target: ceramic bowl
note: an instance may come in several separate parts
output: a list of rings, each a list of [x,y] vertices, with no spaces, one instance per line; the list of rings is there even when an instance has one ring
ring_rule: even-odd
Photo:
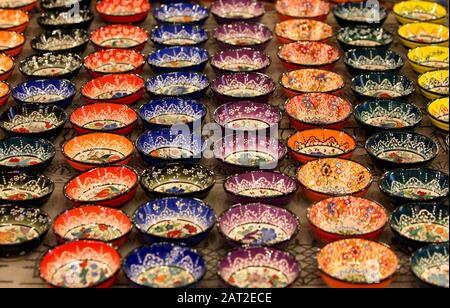
[[[11,90],[9,84],[5,82],[1,81],[0,82],[0,106],[2,106],[7,103],[11,93]]]
[[[55,187],[53,181],[44,175],[19,171],[13,171],[9,172],[4,172],[0,173],[0,204],[40,205],[44,204],[49,199],[53,192]]]
[[[333,95],[322,93],[313,93],[309,94],[304,94],[291,98],[285,102],[284,109],[288,116],[291,124],[296,130],[300,131],[305,129],[317,127],[342,129],[352,114],[352,106],[350,102],[345,99]]]
[[[96,9],[102,19],[107,23],[116,23],[120,24],[133,23],[138,23],[142,22],[146,19],[149,12],[151,8],[151,3],[147,0],[103,0],[96,3]]]
[[[79,107],[73,111],[70,117],[70,121],[72,126],[77,133],[82,134],[92,132],[107,132],[126,135],[132,132],[136,126],[138,121],[138,117],[135,111],[131,108],[125,105],[110,103],[96,103]]]
[[[253,169],[275,169],[279,163],[283,160],[287,153],[287,149],[283,142],[271,136],[260,136],[253,134],[238,134],[236,135],[229,135],[217,140],[214,144],[214,155],[217,160],[221,162],[228,171],[239,171]]]
[[[85,205],[87,206],[76,207],[65,211],[56,217],[53,226],[53,230],[59,241],[62,242],[78,240],[96,240],[110,243],[118,247],[125,243],[133,227],[132,223],[127,214],[117,209],[93,205]]]
[[[360,2],[355,3],[353,2],[349,2],[345,3],[340,3],[332,7],[332,12],[336,20],[341,27],[351,26],[356,25],[361,25],[373,27],[381,27],[387,18],[388,13],[384,7],[379,4],[376,8],[372,3]]]
[[[20,62],[19,67],[20,72],[26,77],[35,79],[46,78],[71,79],[77,75],[82,65],[82,60],[79,55],[70,53],[62,54],[45,53],[41,55],[33,55],[26,58]]]
[[[149,194],[160,197],[169,197],[173,196],[184,197],[201,197],[206,196],[215,184],[215,177],[214,173],[205,167],[199,164],[177,163],[169,163],[156,165],[144,171],[141,183],[142,188]]]
[[[417,203],[404,205],[395,209],[390,218],[390,226],[395,238],[400,245],[410,251],[415,251],[419,248],[431,244],[448,243],[449,239],[449,210],[448,206],[425,203]]]
[[[218,24],[226,24],[238,21],[243,21],[256,22],[260,20],[265,13],[265,8],[263,3],[259,1],[255,0],[216,0],[211,6],[211,12],[215,19]]]
[[[110,75],[107,75],[96,78],[90,81],[82,88],[81,93],[83,100],[87,103],[105,102],[125,104],[129,105],[139,100],[142,96],[144,92],[144,85],[145,83],[143,78],[134,74],[114,74]]]
[[[69,165],[76,170],[83,171],[96,167],[116,164],[125,165],[130,162],[134,152],[134,147],[132,141],[123,136],[109,133],[97,132],[77,136],[69,140],[63,145],[62,150],[64,156]]]
[[[187,2],[185,3],[174,3],[164,4],[159,7],[155,11],[153,15],[156,21],[161,24],[187,24],[204,25],[209,16],[209,11],[206,7],[196,4],[187,3]]]
[[[244,205],[238,204],[225,211],[218,219],[218,229],[220,233],[230,244],[238,246],[263,246],[286,247],[290,242],[294,240],[298,233],[300,228],[300,222],[295,214],[285,209],[279,207],[258,203],[253,203]]]
[[[67,120],[67,115],[62,108],[53,105],[45,104],[25,104],[11,107],[0,116],[0,126],[8,135],[13,136],[35,137],[37,138],[52,139],[58,136],[63,128]]]
[[[136,147],[141,157],[146,163],[151,164],[164,163],[174,161],[198,163],[202,157],[202,153],[206,146],[205,140],[198,134],[190,132],[184,132],[182,129],[178,130],[175,128],[160,128],[162,129],[151,130],[143,133],[136,139]]]
[[[13,72],[15,63],[13,58],[10,56],[6,54],[1,54],[0,52],[0,81],[4,81],[8,79],[12,73]]]
[[[333,157],[350,158],[357,147],[357,141],[355,137],[348,133],[342,130],[327,129],[321,128],[313,128],[297,132],[288,138],[287,145],[290,154],[293,159],[303,163],[319,158],[329,158]]]
[[[41,8],[45,11],[69,11],[73,4],[78,4],[81,8],[85,9],[90,8],[91,2],[91,0],[41,0],[40,2]],[[69,6],[65,5],[69,3]]]
[[[33,50],[39,52],[65,53],[67,52],[80,54],[84,52],[86,48],[89,41],[89,35],[86,30],[78,29],[64,29],[60,30],[44,31],[39,35],[32,38],[30,43]]]
[[[413,81],[403,75],[383,72],[371,72],[373,73],[361,74],[353,78],[352,81],[351,87],[354,93],[361,99],[372,99],[370,98],[389,99],[396,98],[396,99],[409,97],[415,90],[415,86]]]
[[[220,105],[215,111],[213,115],[214,121],[222,127],[223,131],[238,131],[242,132],[247,131],[274,131],[278,128],[279,124],[282,119],[282,114],[279,109],[268,104],[258,103],[247,101],[239,101]]]
[[[249,48],[241,48],[237,49],[231,49],[222,51],[217,53],[212,57],[210,62],[212,67],[217,74],[224,74],[240,72],[257,72],[264,73],[271,64],[271,60],[269,56],[264,53],[260,51]]]
[[[343,76],[339,74],[326,70],[308,68],[310,69],[301,69],[282,74],[279,82],[287,96],[292,97],[304,93],[320,93],[339,94],[344,87],[345,83]]]
[[[449,48],[441,46],[424,46],[414,48],[408,51],[407,56],[408,63],[411,65],[412,69],[418,73],[423,73],[434,70],[439,69],[449,69]]]
[[[207,112],[206,106],[196,101],[190,100],[186,100],[175,98],[169,98],[165,99],[160,99],[151,101],[141,106],[139,110],[139,114],[144,123],[145,128],[151,129],[165,127],[167,128],[177,124],[184,124],[195,127],[196,125],[201,126],[203,120],[206,116]]]
[[[319,0],[277,0],[275,7],[278,14],[279,19],[283,21],[291,19],[301,18],[316,19],[314,20],[324,21],[327,17],[330,10],[330,6],[328,2]]]
[[[274,32],[278,39],[282,44],[290,43],[298,41],[326,41],[333,36],[333,30],[331,26],[323,22],[307,19],[291,19],[276,24]]]
[[[428,22],[439,23],[444,24],[446,20],[447,14],[447,9],[443,6],[437,3],[430,2],[426,1],[403,1],[395,4],[393,8],[394,15],[399,23],[402,24],[417,22]]]
[[[234,102],[244,100],[262,103],[267,103],[270,98],[273,94],[276,88],[276,85],[272,79],[267,75],[259,73],[235,73],[231,74],[220,76],[213,81],[211,85],[211,89],[216,99],[224,103],[229,102]]]
[[[262,24],[243,22],[236,22],[234,23],[220,25],[216,30],[213,35],[218,44],[221,49],[233,49],[247,47],[259,50],[264,50],[273,38],[273,33],[268,27]]]
[[[204,70],[209,59],[209,54],[205,49],[197,47],[188,47],[176,46],[174,47],[170,47],[157,50],[151,53],[147,58],[147,62],[155,73],[167,73],[175,71],[198,71],[200,72]]]
[[[399,169],[387,172],[380,177],[379,184],[379,188],[389,199],[395,203],[428,202],[438,202],[445,201],[449,194],[449,178],[448,174],[435,170],[423,168],[416,168],[412,169]]]
[[[420,90],[423,95],[430,100],[434,100],[445,97],[448,97],[449,93],[449,73],[448,68],[444,70],[439,70],[427,72],[419,76],[417,82]]]
[[[376,132],[394,129],[412,130],[419,125],[423,118],[421,110],[413,104],[400,100],[393,100],[373,99],[357,105],[354,109],[353,115],[356,121],[366,132],[366,136],[369,136]]]
[[[15,137],[6,139],[0,141],[0,171],[12,171],[17,170],[22,171],[42,171],[48,168],[52,161],[55,155],[55,148],[48,140],[24,137]]]
[[[325,158],[316,160],[309,161],[298,169],[297,178],[302,187],[304,196],[308,199],[314,201],[318,201],[330,197],[336,197],[350,195],[357,197],[364,197],[371,185],[373,180],[373,176],[368,168],[354,161],[338,158]]]
[[[145,60],[143,55],[131,49],[107,49],[95,52],[84,58],[83,65],[90,75],[95,78],[109,74],[141,74],[145,63]]]
[[[129,253],[125,259],[123,266],[124,273],[127,278],[134,286],[156,288],[177,288],[195,286],[203,277],[206,273],[206,265],[202,256],[195,250],[189,248],[167,243],[158,243],[150,246],[138,248]]]
[[[0,205],[0,220],[2,223],[0,227],[0,257],[16,257],[30,252],[40,245],[40,244],[44,239],[51,225],[51,218],[42,210],[30,207],[15,205]]]
[[[433,125],[437,128],[444,131],[449,132],[449,97],[435,100],[428,104],[427,109],[427,113],[430,118]]]
[[[99,241],[83,240],[77,241],[69,242],[47,251],[40,260],[39,268],[40,272],[40,277],[49,285],[53,287],[66,288],[107,288],[115,283],[121,264],[121,259],[120,254],[110,245]]]
[[[148,32],[144,29],[136,26],[128,25],[114,24],[116,25],[108,25],[98,28],[91,33],[91,41],[94,46],[96,50],[108,49],[112,48],[119,49],[132,49],[136,51],[142,51],[146,44],[149,38]]]
[[[51,11],[45,12],[40,15],[37,20],[39,26],[46,30],[69,29],[83,29],[87,30],[92,22],[94,18],[93,13],[89,10],[80,10],[78,14],[74,16],[71,12],[61,12]]]
[[[448,273],[449,255],[449,244],[439,244],[435,245],[433,244],[419,249],[413,255],[410,262],[410,266],[413,273],[417,279],[420,286],[426,288],[449,288],[449,277]]]
[[[27,28],[29,24],[29,15],[25,12],[21,10],[11,9],[0,9],[0,30],[15,31],[19,33],[24,33]]]
[[[337,40],[343,49],[346,50],[357,48],[372,48],[387,49],[394,39],[394,35],[382,28],[374,28],[367,26],[349,26],[340,29],[337,33]]]
[[[362,198],[347,196],[330,198],[320,201],[307,210],[307,218],[313,231],[322,242],[328,243],[334,241],[351,238],[361,238],[369,240],[378,240],[383,232],[388,221],[387,213],[384,207],[379,203]]]
[[[403,25],[399,27],[397,32],[401,42],[404,46],[408,48],[412,48],[424,46],[449,46],[449,30],[447,26],[430,23],[422,22],[417,22]]]
[[[438,145],[429,137],[417,133],[404,131],[397,131],[392,131],[379,132],[367,139],[365,146],[367,152],[376,165],[383,169],[390,169],[398,167],[415,166],[426,164],[435,159],[439,151]]]
[[[154,98],[165,98],[176,97],[186,99],[198,100],[205,96],[209,86],[209,81],[207,76],[203,74],[194,72],[172,72],[170,73],[165,73],[152,77],[146,81],[145,87],[149,95]]]
[[[60,79],[35,79],[33,80],[29,80],[16,86],[11,93],[13,98],[17,104],[28,104],[35,103],[56,105],[57,106],[64,109],[68,107],[72,102],[77,92],[76,86],[68,80]]]
[[[318,267],[323,280],[331,287],[336,288],[384,288],[389,286],[395,279],[396,274],[399,268],[399,260],[395,253],[386,245],[384,244],[363,239],[345,239],[330,243],[320,250],[317,256]]]
[[[133,216],[133,221],[135,226],[139,232],[148,243],[161,242],[167,242],[191,246],[196,245],[207,238],[214,226],[216,221],[214,210],[201,200],[175,197],[170,198],[156,199],[143,205],[136,210]]]
[[[340,58],[340,55],[338,49],[330,45],[319,42],[295,42],[280,46],[277,54],[282,63],[288,71],[290,71],[302,68],[315,68],[332,69]]]
[[[231,201],[244,204],[251,203],[262,203],[279,206],[288,204],[292,199],[298,189],[297,181],[287,175],[274,171],[254,171],[242,173],[230,176],[224,182],[224,189]]]
[[[91,169],[74,177],[67,182],[64,187],[64,196],[72,203],[76,205],[93,204],[115,207],[121,206],[129,201],[135,196],[139,180],[139,176],[135,170],[127,166],[114,165],[116,166],[100,167]]]
[[[158,26],[153,29],[150,36],[152,41],[157,48],[177,46],[199,46],[204,44],[208,39],[208,33],[202,28],[197,26],[191,25],[182,25],[176,24],[174,25],[169,24]]]
[[[36,5],[37,4],[37,0],[19,0],[17,1],[13,0],[11,1],[2,1],[2,3],[0,3],[0,9],[18,9],[27,12],[31,11]]]
[[[23,35],[16,32],[10,31],[5,31],[0,29],[0,52],[10,56],[13,57],[18,56],[22,51],[24,47],[25,43],[25,38]]]
[[[297,262],[294,256],[286,252],[266,247],[251,247],[249,248],[244,248],[230,252],[220,261],[219,266],[218,274],[222,281],[229,286],[239,288],[284,288],[294,284],[300,274],[300,270]]]
[[[404,59],[396,52],[388,50],[368,48],[361,48],[349,50],[344,54],[343,60],[349,71],[353,76],[364,73],[377,72],[389,72],[396,73],[404,66]]]

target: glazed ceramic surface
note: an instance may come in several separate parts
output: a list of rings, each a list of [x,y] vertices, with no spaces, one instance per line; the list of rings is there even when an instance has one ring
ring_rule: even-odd
[[[144,80],[137,75],[131,74],[115,74],[113,75],[108,75],[96,78],[88,82],[81,91],[83,98],[89,102],[120,102],[128,104],[138,101],[143,92],[144,84]]]
[[[0,8],[3,9],[19,9],[24,11],[28,11],[32,9],[36,4],[38,0],[5,0],[0,3]]]
[[[25,44],[25,38],[23,35],[16,32],[0,30],[0,52],[1,52],[13,57],[16,56],[21,53]]]
[[[409,48],[415,48],[415,47],[431,45],[448,46],[449,42],[449,31],[448,27],[431,23],[421,22],[406,24],[398,28],[398,34],[400,38],[401,43],[405,46]]]
[[[147,61],[152,69],[156,73],[162,72],[185,71],[203,71],[209,59],[209,54],[205,49],[196,47],[184,47],[176,46],[174,47],[170,47],[157,50],[148,55]]]
[[[20,10],[10,9],[0,9],[0,30],[16,31],[21,33],[24,32],[28,25],[29,21],[29,17],[27,13]]]
[[[430,99],[436,99],[444,97],[449,95],[449,73],[448,68],[444,70],[439,70],[427,72],[419,76],[418,81],[418,85],[424,96]]]
[[[145,29],[136,26],[128,25],[109,25],[98,28],[92,32],[91,36],[91,40],[97,50],[100,49],[119,48],[122,49],[133,49],[139,51],[143,49],[147,41],[148,41],[149,35]]]
[[[393,11],[399,23],[404,24],[404,23],[419,22],[425,22],[444,23],[447,15],[447,11],[445,7],[437,3],[430,2],[426,1],[401,1],[403,2],[396,3],[393,8]]]
[[[281,46],[278,52],[278,56],[283,62],[288,64],[287,67],[292,67],[296,68],[305,67],[328,67],[335,63],[339,60],[340,56],[338,49],[328,44],[317,42],[296,42]]]
[[[386,72],[396,72],[400,70],[404,65],[404,61],[402,57],[397,53],[393,51],[388,50],[384,50],[369,48],[363,48],[359,49],[353,49],[346,52],[343,59],[345,64],[349,67],[350,71],[354,74],[359,74],[365,72],[377,71]]]
[[[330,6],[328,2],[323,1],[319,0],[309,0],[305,1],[299,0],[278,0],[275,7],[277,12],[282,15],[282,19],[303,18],[321,19],[325,19],[328,14],[330,10]]]
[[[414,275],[423,283],[427,286],[445,288],[449,288],[449,244],[439,244],[437,245],[430,245],[422,248],[413,254],[411,261],[411,268]]]
[[[392,42],[394,37],[393,34],[387,31],[382,28],[373,28],[366,26],[350,26],[348,27],[342,28],[338,31],[337,35],[337,39],[346,49],[355,48],[369,47],[374,48],[381,47],[385,47],[389,46]]]
[[[340,3],[334,6],[332,9],[333,14],[341,26],[352,25],[365,25],[374,27],[382,25],[387,16],[387,12],[385,8],[380,5],[376,6],[371,3],[360,2],[356,3],[346,2],[348,3]]]
[[[249,47],[259,49],[261,50],[266,48],[273,36],[272,31],[266,26],[262,24],[242,22],[236,22],[234,23],[221,25],[216,30],[213,37],[218,41],[221,48],[223,49],[236,48]]]
[[[146,0],[102,0],[96,4],[97,11],[105,22],[114,23],[134,23],[144,21],[148,13],[151,8],[151,4]]]
[[[51,11],[42,13],[38,18],[38,23],[42,28],[50,30],[63,29],[76,29],[78,28],[87,29],[93,20],[95,15],[89,10],[80,10],[78,14],[75,15],[70,12],[53,12]]]
[[[14,68],[14,59],[8,55],[4,54],[0,54],[0,80],[3,81],[9,78]]]
[[[39,52],[83,52],[86,46],[89,41],[89,36],[87,30],[77,29],[67,29],[65,30],[61,30],[45,31],[31,40],[31,45],[33,49]]]
[[[93,77],[98,77],[102,75],[110,74],[131,73],[141,73],[145,62],[144,57],[139,53],[133,50],[123,49],[106,49],[91,54],[85,58],[83,63],[85,67]]]
[[[200,99],[205,95],[209,85],[209,81],[207,76],[203,74],[192,72],[172,72],[170,73],[166,73],[155,76],[147,80],[145,86],[149,94],[157,98],[166,97],[176,97],[190,99]]]
[[[47,177],[43,175],[17,171],[11,171],[13,172],[0,173],[0,203],[5,204],[30,204],[39,205],[46,201],[54,191],[54,183]]]
[[[427,107],[427,112],[429,116],[431,119],[432,124],[438,128],[448,132],[449,130],[449,97],[445,98],[438,99],[430,103]]]
[[[200,45],[204,43],[208,40],[208,33],[203,29],[197,26],[187,25],[161,25],[154,28],[151,34],[151,39],[156,45],[168,47],[171,46],[193,46]]]
[[[378,98],[382,99],[399,98],[405,97],[411,95],[415,90],[414,83],[409,79],[403,75],[380,72],[375,72],[356,76],[352,81],[352,90],[360,96],[368,98]]]
[[[449,48],[441,46],[425,46],[421,47],[417,47],[408,51],[407,56],[408,61],[416,72],[421,73],[437,69],[445,69],[449,67]]]
[[[70,7],[69,8],[65,5],[67,4],[71,5],[76,4],[80,5],[81,8],[86,8],[90,7],[91,1],[92,0],[41,0],[41,7],[46,11],[67,11]]]
[[[165,23],[192,24],[203,25],[208,17],[209,16],[209,12],[207,8],[200,5],[188,3],[171,3],[163,5],[154,12],[154,16],[156,20],[160,23]]]
[[[344,78],[338,74],[330,71],[318,69],[303,69],[281,74],[280,84],[285,88],[296,93],[320,93],[335,92],[341,89],[345,86]]]
[[[325,23],[319,21],[307,19],[290,19],[276,24],[275,29],[275,33],[283,42],[296,41],[323,41],[328,39],[333,36],[333,30],[331,26]]]
[[[6,82],[0,81],[0,106],[4,105],[8,100],[10,96],[11,92],[10,86]]]
[[[237,49],[225,50],[215,54],[211,59],[211,65],[215,70],[219,74],[225,73],[242,72],[263,72],[271,65],[271,60],[269,56],[259,51],[253,49],[247,48],[241,48]]]
[[[57,54],[47,53],[42,55],[33,55],[21,61],[19,65],[19,70],[26,76],[30,78],[70,78],[76,76],[82,65],[82,59],[78,55],[69,53],[65,54]]]
[[[264,3],[256,0],[217,0],[212,4],[211,8],[211,12],[219,24],[224,23],[230,23],[236,21],[258,21],[265,13]]]

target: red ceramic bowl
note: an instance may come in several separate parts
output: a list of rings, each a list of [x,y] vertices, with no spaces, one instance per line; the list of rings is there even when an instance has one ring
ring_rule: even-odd
[[[15,31],[19,33],[24,33],[29,24],[29,17],[27,13],[21,10],[7,9],[0,9],[0,30]]]
[[[277,54],[282,63],[289,71],[304,68],[315,68],[332,69],[340,58],[340,55],[338,49],[330,45],[319,42],[294,42],[279,47],[278,53]]]
[[[55,234],[60,242],[79,240],[97,240],[110,243],[116,247],[119,247],[124,244],[132,230],[132,223],[127,214],[120,210],[111,208],[93,205],[88,205],[84,206],[78,207],[66,211],[57,216],[54,222],[53,229]]]
[[[126,135],[132,132],[137,124],[138,118],[137,113],[131,108],[125,105],[110,103],[96,103],[93,104],[82,106],[74,110],[69,119],[75,131],[80,134],[83,134],[91,132],[107,132]]]
[[[274,33],[279,41],[284,44],[300,41],[326,41],[333,36],[333,30],[331,26],[323,22],[318,21],[309,19],[290,19],[276,24]]]
[[[120,135],[98,132],[76,136],[65,143],[61,149],[66,160],[75,170],[84,171],[95,167],[104,166],[115,164],[125,165],[129,163],[134,152],[134,144],[127,138]]]
[[[7,3],[3,4],[0,0],[0,8],[6,8],[10,9],[21,10],[25,12],[29,12],[30,11],[36,6],[37,2],[37,0],[24,0],[20,1],[8,1],[4,1]]]
[[[128,25],[108,25],[99,28],[92,32],[91,37],[91,41],[94,46],[96,50],[108,49],[112,48],[119,49],[132,49],[136,51],[142,51],[149,38],[148,32],[144,29],[136,26]]]
[[[4,81],[8,79],[12,73],[14,69],[14,59],[11,57],[5,54],[0,54],[0,81]]]
[[[303,190],[303,193],[306,198],[313,201],[319,201],[331,197],[351,195],[359,197],[363,197],[371,186],[373,179],[369,169],[359,163],[349,160],[338,158],[324,158],[316,160],[309,161],[298,169],[297,178]]]
[[[127,166],[118,166],[102,167],[91,169],[69,180],[64,187],[64,196],[75,205],[95,204],[113,207],[117,207],[126,203],[132,199],[135,195],[138,187],[139,177],[135,170]]]
[[[47,251],[42,258],[39,266],[40,272],[40,276],[50,287],[69,288],[107,288],[111,286],[115,283],[121,264],[121,258],[119,253],[110,245],[99,241],[84,240],[67,243]]]
[[[83,88],[81,92],[83,100],[87,103],[105,102],[125,104],[129,105],[139,100],[143,96],[145,80],[136,74],[113,74],[99,77],[88,82]]]
[[[0,52],[1,52],[7,55],[14,57],[20,54],[22,51],[24,47],[25,43],[25,38],[23,35],[16,32],[10,31],[4,31],[0,30]]]
[[[11,90],[9,84],[5,82],[1,81],[0,82],[0,106],[3,106],[8,100],[10,96]]]
[[[95,78],[109,74],[114,74],[127,73],[138,74],[142,73],[145,59],[143,55],[133,50],[121,49],[107,49],[94,52],[85,58],[83,64],[85,68],[92,77]]]
[[[103,0],[99,2],[98,1],[96,7],[97,11],[100,15],[103,20],[108,23],[119,23],[123,24],[128,23],[136,23],[141,22],[145,20],[151,7],[151,6],[148,0]]]
[[[281,21],[299,18],[307,18],[322,21],[326,19],[328,14],[330,10],[330,6],[328,2],[320,0],[278,0],[276,3],[275,8],[279,17]]]
[[[296,96],[288,100],[285,104],[284,109],[288,116],[291,124],[296,130],[300,131],[305,129],[317,127],[343,129],[346,123],[352,114],[352,107],[351,103],[344,99],[333,95],[322,93],[313,93],[309,94],[304,94]]]
[[[370,240],[378,240],[383,232],[388,221],[388,216],[384,207],[378,203],[366,199],[348,196],[342,197],[335,197],[323,200],[313,205],[308,211],[307,218],[313,231],[321,241],[326,243],[347,238],[362,238]]]

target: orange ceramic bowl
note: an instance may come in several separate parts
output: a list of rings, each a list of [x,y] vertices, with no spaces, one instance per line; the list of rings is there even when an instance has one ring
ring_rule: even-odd
[[[330,10],[330,6],[328,2],[320,0],[277,0],[275,7],[281,21],[298,18],[306,18],[318,20],[322,21],[326,19],[328,14]]]
[[[0,52],[1,52],[10,56],[14,57],[20,54],[22,51],[24,47],[25,43],[25,38],[23,35],[16,32],[10,31],[4,31],[0,29]]]
[[[300,41],[325,41],[329,39],[333,36],[333,30],[331,26],[323,22],[318,21],[309,19],[290,19],[276,24],[274,33],[279,41],[284,44]]]
[[[0,9],[0,30],[15,31],[21,33],[25,32],[26,28],[28,27],[29,21],[29,17],[27,13],[21,10],[7,9]]]
[[[117,24],[100,27],[91,33],[91,41],[97,51],[98,50],[114,48],[119,49],[132,49],[138,51],[142,51],[149,38],[148,32],[144,29],[136,26],[131,25]]]
[[[9,84],[5,82],[1,81],[0,82],[0,106],[2,106],[8,101],[11,91]]]
[[[319,158],[328,158],[333,157],[350,158],[357,146],[357,141],[352,135],[341,130],[318,128],[311,129],[305,130],[296,133],[289,138],[287,142],[287,145],[289,152],[293,159],[303,163]]]
[[[97,132],[99,133],[94,133],[86,134],[74,137],[63,145],[62,151],[68,163],[76,170],[83,171],[96,167],[116,164],[127,165],[131,159],[134,152],[134,146],[132,142],[124,136],[108,133]]]
[[[345,239],[327,244],[319,253],[317,257],[318,267],[324,280],[330,287],[337,288],[384,288],[389,286],[394,280],[399,267],[399,260],[395,253],[385,244],[380,243],[363,239]]]
[[[315,68],[330,69],[334,67],[334,66],[340,58],[339,50],[331,45],[319,42],[295,42],[280,46],[279,50],[277,54],[282,63],[288,71],[304,68]]]
[[[0,54],[0,81],[3,81],[8,79],[12,73],[14,68],[14,59],[11,57],[5,54]]]
[[[151,6],[148,0],[103,0],[98,2],[96,6],[97,11],[103,20],[108,23],[117,23],[121,24],[132,23],[136,23],[141,22],[145,20],[151,7]]]
[[[309,161],[298,169],[297,177],[302,188],[304,196],[308,199],[314,201],[319,201],[331,197],[350,195],[359,197],[363,197],[367,192],[372,183],[373,179],[369,169],[358,163],[350,160],[339,158],[325,158],[316,160]]]
[[[144,56],[138,52],[131,49],[108,49],[95,52],[91,54],[84,59],[83,65],[92,77],[95,78],[108,74],[114,74],[127,73],[138,74],[142,73],[143,68],[145,61]]]
[[[37,0],[20,0],[16,1],[12,0],[13,1],[9,0],[3,1],[4,2],[3,4],[1,0],[0,3],[0,8],[3,9],[16,9],[21,10],[27,12],[31,11],[36,5],[37,4]]]

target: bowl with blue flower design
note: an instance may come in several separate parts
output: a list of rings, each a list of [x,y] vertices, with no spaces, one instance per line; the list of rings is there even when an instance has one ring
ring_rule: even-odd
[[[406,98],[415,92],[415,86],[412,80],[402,75],[398,74],[382,72],[372,72],[365,74],[360,74],[352,79],[351,88],[358,98],[363,100],[375,98],[383,99]]]
[[[352,49],[345,52],[343,60],[351,74],[355,76],[359,74],[371,72],[390,72],[397,73],[404,65],[404,59],[396,52],[388,50],[365,48],[361,48],[359,49]]]
[[[145,86],[148,93],[152,98],[176,97],[180,98],[198,100],[205,96],[209,86],[209,80],[206,75],[194,72],[171,72],[169,73],[165,73],[152,77],[148,79]]]
[[[185,46],[174,46],[160,49],[150,53],[146,61],[155,73],[167,73],[175,71],[198,71],[200,72],[204,70],[209,59],[209,53],[204,49],[199,47]]]
[[[188,24],[203,25],[206,21],[209,16],[209,12],[207,8],[203,6],[186,2],[180,2],[178,3],[174,3],[164,4],[157,8],[153,14],[156,21],[161,24]]]
[[[208,33],[202,28],[198,26],[193,25],[171,24],[166,24],[155,27],[150,34],[150,38],[157,48],[169,47],[174,46],[200,46],[204,44],[208,39]]]
[[[424,288],[449,288],[449,244],[432,244],[421,248],[413,254],[410,263],[411,269],[417,280],[419,285]]]

